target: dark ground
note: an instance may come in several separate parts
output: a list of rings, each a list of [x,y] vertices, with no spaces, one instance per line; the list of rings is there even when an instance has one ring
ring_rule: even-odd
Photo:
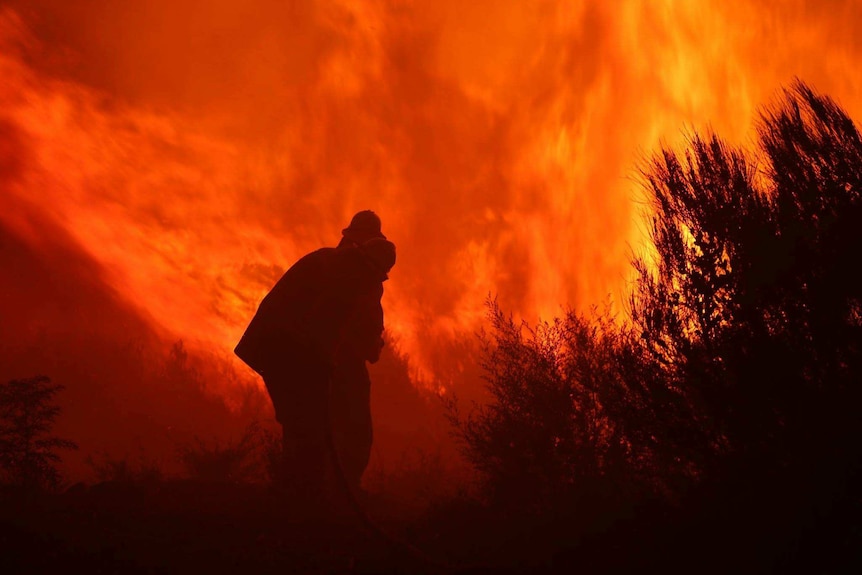
[[[270,488],[262,486],[177,480],[144,485],[110,482],[89,486],[79,484],[60,494],[3,492],[0,510],[0,573],[161,573],[432,573],[448,570],[446,565],[414,547],[413,543],[440,548],[440,536],[429,523],[416,517],[415,511],[399,509],[393,503],[368,497],[363,504],[383,534],[367,529],[348,508],[322,514],[319,509],[306,509]],[[476,556],[472,547],[461,545],[460,553]]]
[[[265,487],[192,481],[168,481],[146,486],[104,482],[91,487],[77,486],[62,494],[6,494],[0,514],[0,572],[5,573],[281,573],[344,573],[413,572],[422,567],[404,553],[369,534],[347,512],[322,518],[291,504],[282,496]]]
[[[592,518],[585,529],[584,522],[560,515],[529,519],[491,512],[467,501],[451,502],[418,514],[378,497],[367,497],[364,504],[369,516],[387,535],[368,530],[349,510],[321,517],[319,511],[304,509],[268,487],[180,480],[141,485],[109,482],[91,486],[77,485],[60,494],[39,494],[4,491],[0,497],[0,573],[172,574],[269,573],[861,573],[862,530],[855,520],[860,516],[858,503],[806,520],[804,528],[784,532],[772,521],[760,526],[755,518],[728,528],[733,509],[670,510],[660,506],[634,508],[610,518]]]

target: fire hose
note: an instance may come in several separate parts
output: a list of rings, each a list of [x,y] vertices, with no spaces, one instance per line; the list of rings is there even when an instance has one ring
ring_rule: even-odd
[[[335,440],[332,413],[332,373],[327,376],[325,417],[326,421],[326,444],[339,488],[343,491],[352,510],[364,528],[373,535],[381,539],[386,543],[404,551],[412,558],[426,565],[435,569],[440,573],[450,573],[455,570],[455,566],[436,560],[414,545],[389,533],[371,519],[365,509],[357,499],[345,472]]]

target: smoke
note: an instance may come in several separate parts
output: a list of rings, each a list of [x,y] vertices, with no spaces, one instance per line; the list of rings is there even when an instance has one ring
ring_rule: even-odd
[[[677,143],[685,129],[707,127],[744,144],[759,106],[796,75],[835,98],[853,114],[860,106],[860,77],[855,71],[862,47],[854,28],[862,10],[856,2],[798,2],[780,7],[769,2],[546,2],[502,5],[496,2],[214,2],[151,0],[30,1],[8,2],[0,17],[0,130],[1,226],[43,258],[44,226],[64,235],[50,245],[73,246],[96,267],[101,288],[163,341],[185,340],[190,348],[231,362],[230,352],[259,301],[282,271],[307,250],[334,244],[353,212],[371,207],[381,215],[385,233],[398,245],[398,260],[384,297],[389,336],[417,383],[457,387],[474,367],[469,341],[483,323],[485,297],[495,295],[503,307],[529,319],[557,315],[562,306],[584,307],[611,299],[624,301],[631,255],[643,244],[636,166],[659,142]],[[225,383],[214,391],[230,399],[233,389]]]

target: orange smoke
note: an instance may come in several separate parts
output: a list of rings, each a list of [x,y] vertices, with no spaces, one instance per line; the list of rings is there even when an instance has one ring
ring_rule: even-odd
[[[777,8],[767,1],[561,2],[334,2],[221,1],[204,3],[132,0],[121,3],[92,0],[79,3],[40,1],[0,11],[0,223],[38,249],[42,219],[59,226],[103,267],[106,282],[169,341],[179,339],[208,353],[227,358],[260,299],[285,268],[306,251],[335,243],[353,212],[371,207],[381,215],[385,233],[398,245],[398,260],[384,299],[390,338],[408,361],[416,382],[449,385],[470,358],[450,357],[453,344],[482,327],[486,295],[497,295],[503,307],[530,319],[556,315],[564,305],[582,307],[624,297],[632,254],[643,242],[636,168],[661,142],[676,144],[687,127],[710,128],[745,146],[758,107],[796,76],[834,97],[856,118],[862,110],[862,81],[857,64],[862,54],[855,27],[862,15],[859,2],[797,2]]]

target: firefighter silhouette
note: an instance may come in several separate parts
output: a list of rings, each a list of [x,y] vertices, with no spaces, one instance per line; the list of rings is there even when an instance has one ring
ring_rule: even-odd
[[[302,257],[288,269],[262,301],[235,350],[239,357],[262,376],[283,430],[284,462],[282,481],[301,497],[313,500],[328,493],[334,480],[328,434],[336,448],[344,477],[351,489],[357,490],[369,458],[372,440],[370,404],[370,380],[366,363],[378,361],[383,344],[383,311],[381,303],[383,284],[395,262],[395,247],[381,232],[380,220],[374,212],[367,210],[356,214],[342,233],[342,239],[336,248],[321,248]]]

